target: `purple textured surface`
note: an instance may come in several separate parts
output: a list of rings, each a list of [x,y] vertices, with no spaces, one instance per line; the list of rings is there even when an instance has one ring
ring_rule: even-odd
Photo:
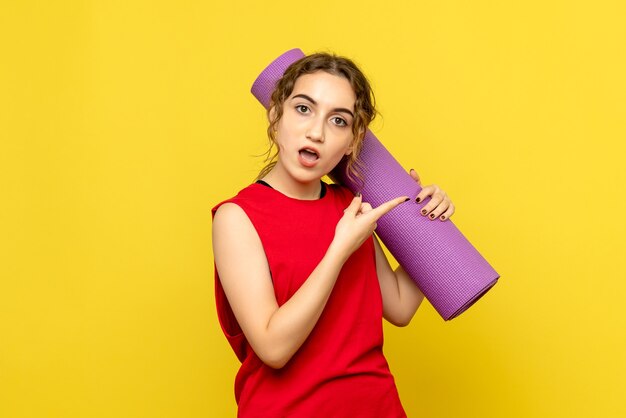
[[[257,78],[253,84],[251,90],[252,94],[257,98],[266,109],[269,107],[271,95],[274,89],[276,83],[282,76],[287,67],[305,55],[300,49],[296,48],[288,51],[281,55],[265,68],[261,74]]]
[[[444,320],[451,320],[465,311],[486,293],[499,280],[499,275],[456,227],[452,221],[431,221],[420,214],[421,208],[427,204],[430,197],[417,204],[414,200],[421,188],[381,143],[369,129],[366,134],[360,156],[363,163],[362,173],[365,180],[363,187],[350,180],[345,174],[345,164],[340,163],[330,175],[333,180],[346,186],[354,192],[361,191],[364,200],[374,207],[398,196],[410,196],[412,201],[400,205],[379,219],[376,232],[387,248],[409,275],[432,305]],[[256,79],[250,91],[267,109],[276,81],[281,77],[288,66],[306,55],[299,49],[292,49],[278,57]]]

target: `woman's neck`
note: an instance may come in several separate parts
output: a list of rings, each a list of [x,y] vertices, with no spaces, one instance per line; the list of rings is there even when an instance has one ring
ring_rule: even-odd
[[[315,200],[320,198],[322,184],[319,179],[304,183],[298,181],[292,178],[289,174],[285,172],[284,168],[277,163],[272,170],[265,176],[261,179],[269,184],[275,189],[289,197],[302,200]]]

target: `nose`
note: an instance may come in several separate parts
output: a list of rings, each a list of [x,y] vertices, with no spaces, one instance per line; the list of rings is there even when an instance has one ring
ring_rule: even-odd
[[[313,141],[324,142],[324,122],[322,118],[312,118],[309,126],[306,132],[306,137]]]

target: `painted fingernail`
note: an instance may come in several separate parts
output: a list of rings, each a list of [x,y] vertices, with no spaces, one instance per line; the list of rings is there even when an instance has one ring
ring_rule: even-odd
[[[432,212],[430,215],[431,220],[432,219],[434,219],[434,215]]]
[[[441,220],[445,220],[446,219],[444,215],[443,214],[440,218]]]
[[[410,200],[411,199],[407,197],[404,201],[405,202]]]
[[[420,212],[423,212],[421,213],[425,215],[427,213],[426,209],[424,209]]]
[[[359,193],[358,191],[356,194],[356,197],[360,197],[361,195],[360,191]]]
[[[416,199],[416,203],[419,203],[421,200],[421,198],[417,197]]]

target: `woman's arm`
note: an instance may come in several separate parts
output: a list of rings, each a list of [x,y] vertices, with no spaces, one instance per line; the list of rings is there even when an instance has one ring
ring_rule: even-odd
[[[401,266],[393,272],[376,236],[374,234],[374,242],[376,250],[376,267],[383,300],[383,317],[396,326],[405,326],[409,324],[424,298],[423,294]],[[436,185],[423,186],[416,199],[418,203],[427,197],[432,196],[430,202],[423,207],[421,212],[422,216],[427,216],[431,221],[438,218],[445,222],[455,213],[455,207],[445,192]],[[417,183],[421,184],[419,176],[415,170],[411,168],[410,175]]]
[[[213,248],[215,261],[221,283],[238,323],[255,352],[264,363],[273,368],[282,368],[305,341],[319,319],[342,267],[346,260],[372,233],[376,226],[376,220],[405,199],[395,199],[365,214],[360,213],[361,200],[359,196],[354,198],[337,225],[334,238],[323,258],[304,283],[285,304],[279,307],[276,301],[268,264],[262,244],[250,220],[238,205],[226,202],[216,211],[213,221]]]
[[[376,249],[376,271],[380,285],[380,289],[383,299],[383,317],[396,326],[403,327],[408,325],[424,299],[424,295],[400,265],[394,272],[391,267],[375,234],[374,236],[374,245]],[[432,196],[430,201],[422,209],[421,214],[428,217],[431,221],[438,218],[445,222],[454,214],[455,208],[447,194],[438,185],[434,184],[429,186],[424,186],[417,196],[417,201],[421,202],[429,196]],[[411,168],[410,175],[420,185],[420,178],[416,171]]]
[[[213,240],[215,261],[223,289],[239,324],[255,352],[264,363],[273,368],[282,368],[307,338],[319,318],[345,260],[336,252],[329,250],[307,280],[293,296],[279,308],[275,296],[268,263],[259,237],[249,219],[240,207],[232,203],[225,203],[216,211],[213,223]]]
[[[383,317],[388,321],[396,326],[403,327],[409,324],[424,298],[424,296],[417,286],[400,265],[394,272],[389,263],[375,234],[374,241],[376,257],[376,269],[380,285],[383,302]]]

